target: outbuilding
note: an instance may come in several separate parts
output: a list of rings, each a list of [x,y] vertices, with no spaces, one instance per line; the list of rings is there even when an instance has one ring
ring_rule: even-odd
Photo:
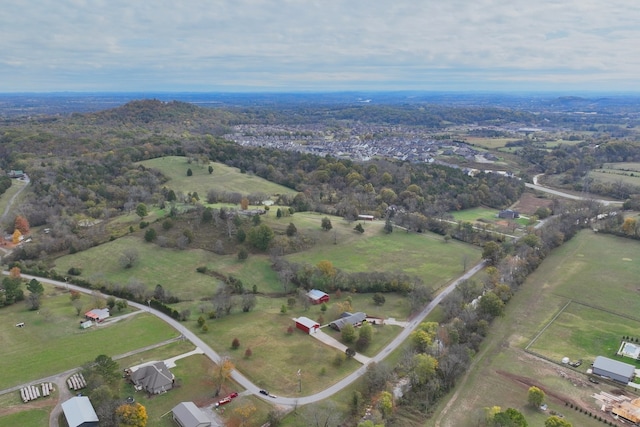
[[[95,308],[85,313],[85,317],[87,320],[91,320],[97,322],[101,322],[107,318],[110,317],[110,313],[108,308],[101,309]]]
[[[316,289],[312,289],[307,293],[307,297],[308,297],[312,304],[321,304],[325,302],[328,302],[330,298],[328,294],[322,291]]]
[[[192,402],[181,402],[172,409],[173,419],[180,427],[210,427],[211,423],[204,413]]]
[[[62,409],[69,427],[98,427],[99,423],[98,417],[88,397],[86,396],[76,396],[62,403]]]
[[[593,364],[593,374],[608,378],[624,384],[627,384],[632,381],[635,375],[635,367],[629,364],[611,359],[601,356],[597,356]]]
[[[306,317],[301,317],[296,319],[295,320],[296,324],[296,328],[301,330],[308,334],[312,334],[316,332],[319,328],[320,324]]]

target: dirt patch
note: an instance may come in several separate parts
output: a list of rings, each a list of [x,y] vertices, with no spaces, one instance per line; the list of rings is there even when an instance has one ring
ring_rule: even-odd
[[[542,207],[546,207],[550,208],[553,202],[551,199],[545,198],[536,197],[532,192],[525,191],[520,198],[515,204],[511,206],[512,209],[517,210],[521,213],[525,215],[533,215],[538,208]]]
[[[36,400],[23,404],[0,408],[0,417],[2,417],[13,414],[18,412],[36,409],[48,408],[52,408],[56,404],[56,400],[49,399],[47,400]]]

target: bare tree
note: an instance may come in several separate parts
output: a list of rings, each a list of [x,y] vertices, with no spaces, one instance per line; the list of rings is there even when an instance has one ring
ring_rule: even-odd
[[[120,258],[120,264],[122,268],[127,269],[132,268],[139,258],[138,250],[134,248],[126,248],[123,252]]]

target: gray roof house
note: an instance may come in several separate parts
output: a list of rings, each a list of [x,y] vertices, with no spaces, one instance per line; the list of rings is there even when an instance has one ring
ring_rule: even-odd
[[[69,427],[99,427],[99,420],[95,411],[88,397],[84,396],[76,396],[62,403],[62,409]]]
[[[181,402],[172,409],[173,417],[174,421],[181,427],[211,427],[211,422],[205,415],[193,402]]]
[[[139,367],[134,371],[130,372],[130,379],[137,390],[144,390],[151,394],[159,394],[170,390],[173,386],[175,377],[174,376],[164,362],[160,361],[161,362],[153,362],[147,365]]]
[[[366,320],[366,314],[362,312],[353,313],[345,312],[340,318],[334,321],[329,324],[334,330],[340,331],[346,324],[350,324],[354,326],[357,326]]]
[[[601,356],[597,356],[593,364],[593,374],[608,378],[624,384],[630,383],[635,375],[635,367],[629,364],[611,359]]]

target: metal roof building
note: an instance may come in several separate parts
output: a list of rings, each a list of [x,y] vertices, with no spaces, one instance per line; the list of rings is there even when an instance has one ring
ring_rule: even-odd
[[[593,364],[593,374],[608,378],[626,384],[630,382],[635,375],[635,367],[629,364],[611,359],[601,356],[597,356]]]

